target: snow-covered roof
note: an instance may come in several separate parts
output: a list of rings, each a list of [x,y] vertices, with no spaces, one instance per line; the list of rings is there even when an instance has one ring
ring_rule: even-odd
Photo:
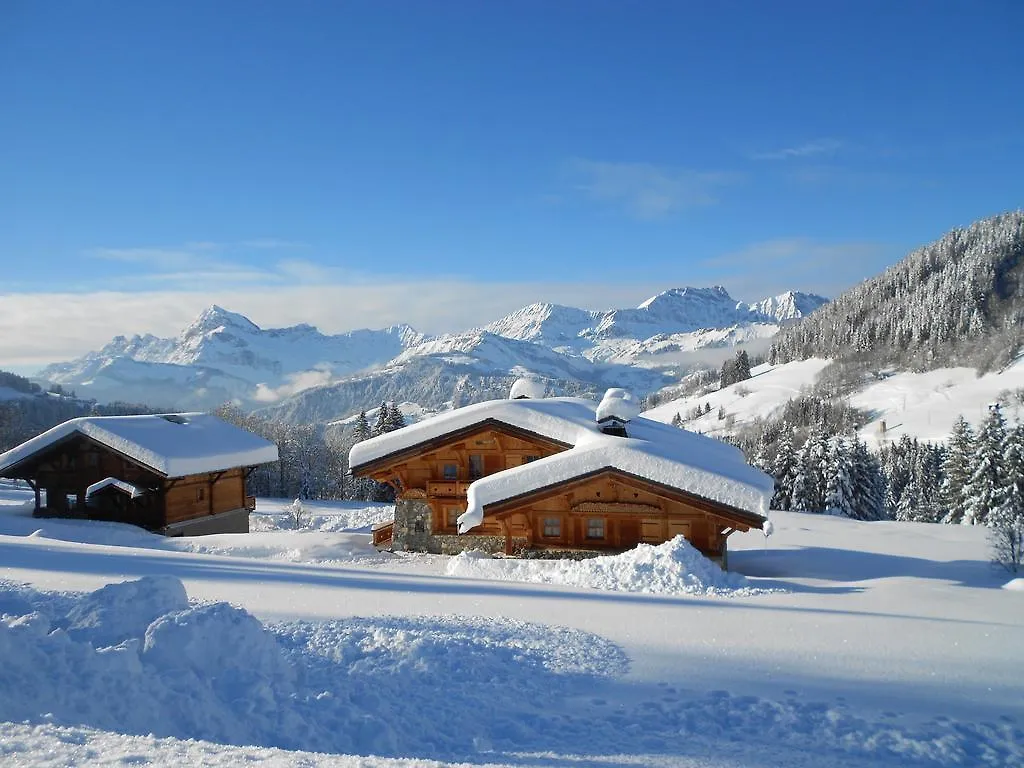
[[[485,506],[607,468],[614,469],[764,517],[774,488],[772,478],[747,464],[741,451],[727,443],[637,416],[628,422],[628,438],[602,434],[596,419],[597,402],[575,398],[550,398],[546,399],[496,400],[479,403],[440,414],[422,422],[357,443],[350,451],[350,466],[354,469],[406,451],[485,422],[505,424],[569,446],[567,451],[478,479],[469,486],[467,511],[459,518],[462,533],[481,523]]]
[[[38,452],[76,433],[84,435],[167,477],[179,477],[277,461],[278,455],[277,445],[252,433],[205,413],[159,415],[90,417],[72,419],[0,455],[0,474]]]
[[[97,492],[109,487],[112,487],[128,495],[133,499],[140,497],[146,492],[144,489],[132,484],[113,477],[109,477],[87,486],[85,496],[87,498]]]

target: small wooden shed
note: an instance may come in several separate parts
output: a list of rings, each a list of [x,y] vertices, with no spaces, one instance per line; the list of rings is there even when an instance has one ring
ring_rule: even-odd
[[[169,536],[249,531],[248,517],[255,500],[247,495],[246,478],[256,466],[278,460],[276,444],[205,413],[74,418],[0,455],[0,477],[26,480],[35,492],[35,515],[128,522]]]

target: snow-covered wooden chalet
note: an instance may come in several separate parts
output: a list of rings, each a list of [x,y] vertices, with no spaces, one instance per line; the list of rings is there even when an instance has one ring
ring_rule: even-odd
[[[449,553],[470,549],[525,555],[627,550],[642,542],[660,543],[682,534],[705,555],[725,565],[729,534],[764,526],[774,480],[746,463],[741,452],[729,444],[638,416],[636,399],[622,389],[610,389],[600,404],[582,398],[522,398],[518,381],[511,398],[466,406],[355,444],[350,453],[351,472],[393,485],[398,498],[394,522],[374,529],[374,543],[394,549]]]
[[[269,441],[205,413],[74,418],[0,455],[0,477],[26,480],[35,492],[35,515],[43,517],[68,517],[128,522],[168,535],[189,535],[247,531],[254,499],[246,494],[246,479],[255,466],[278,460],[277,446]]]

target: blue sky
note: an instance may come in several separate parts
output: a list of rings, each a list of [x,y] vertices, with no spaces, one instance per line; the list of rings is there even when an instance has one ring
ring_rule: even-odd
[[[636,304],[652,292],[679,285],[725,284],[737,298],[752,299],[791,288],[833,294],[952,228],[1021,205],[1024,194],[1023,4],[1012,0],[981,2],[468,2],[419,0],[360,2],[74,2],[59,6],[17,0],[0,4],[0,255],[0,367],[19,367],[80,353],[119,332],[173,333],[212,301],[246,313],[262,325],[308,321],[330,331],[407,321],[430,332],[470,327],[536,299],[598,308]]]

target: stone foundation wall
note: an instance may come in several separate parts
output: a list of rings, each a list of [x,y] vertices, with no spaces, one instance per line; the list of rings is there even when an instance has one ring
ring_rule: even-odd
[[[399,499],[396,503],[392,543],[392,551],[417,551],[439,554],[453,555],[468,550],[477,550],[493,554],[505,552],[505,538],[501,536],[435,534],[431,533],[432,519],[432,510],[426,499]],[[526,538],[512,538],[513,551],[516,555],[523,550],[527,544]]]

